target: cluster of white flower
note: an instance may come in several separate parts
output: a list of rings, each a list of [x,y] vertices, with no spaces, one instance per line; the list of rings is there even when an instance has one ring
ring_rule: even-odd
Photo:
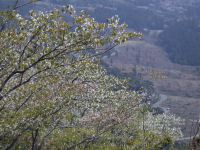
[[[102,132],[108,130],[112,136],[121,134],[118,132],[123,129],[123,136],[127,135],[128,130],[138,130],[144,125],[146,130],[150,130],[156,134],[162,134],[163,130],[172,137],[180,136],[179,128],[174,128],[173,124],[179,123],[178,119],[168,116],[153,116],[150,112],[144,115],[145,121],[141,120],[141,111],[143,107],[142,99],[146,97],[146,93],[139,94],[138,92],[127,90],[127,80],[123,79],[119,79],[106,73],[101,67],[96,56],[104,53],[116,45],[124,42],[133,37],[140,37],[141,34],[129,32],[125,30],[126,24],[119,25],[119,17],[117,16],[108,19],[108,24],[102,23],[98,23],[84,12],[78,15],[70,4],[67,8],[63,8],[63,12],[70,13],[73,20],[73,25],[63,20],[58,9],[44,13],[40,11],[37,15],[34,11],[30,11],[30,18],[26,19],[17,13],[12,23],[18,28],[10,27],[0,33],[0,45],[2,49],[0,52],[0,65],[0,145],[6,146],[12,143],[16,138],[19,139],[17,145],[31,145],[26,139],[31,139],[37,132],[37,144],[44,143],[47,149],[53,144],[63,142],[60,144],[56,144],[62,147],[63,143],[71,145],[79,142],[89,135],[99,135],[99,130]],[[135,126],[131,129],[124,128],[123,124],[129,122],[138,123],[139,126]],[[70,135],[72,132],[76,138],[72,143],[71,137],[60,139],[60,137]],[[102,138],[107,138],[102,134]],[[119,128],[115,129],[116,124]],[[92,132],[98,130],[98,133]],[[156,125],[153,124],[153,120]],[[83,122],[85,126],[82,126]]]

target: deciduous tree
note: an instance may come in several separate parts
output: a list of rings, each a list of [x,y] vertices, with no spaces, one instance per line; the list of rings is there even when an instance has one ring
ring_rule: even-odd
[[[119,18],[115,16],[107,20],[107,23],[99,23],[89,16],[83,10],[78,16],[72,6],[68,5],[60,10],[56,9],[50,12],[44,12],[37,13],[32,10],[26,19],[14,10],[9,10],[1,11],[0,50],[0,149],[73,149],[77,148],[82,149],[88,149],[92,148],[103,149],[116,149],[117,147],[134,149],[150,149],[161,146],[164,138],[165,137],[172,139],[175,135],[179,136],[180,132],[176,127],[174,131],[166,132],[170,128],[158,128],[155,130],[152,123],[144,122],[144,118],[152,120],[157,120],[156,126],[163,126],[164,122],[160,121],[149,114],[148,110],[142,111],[145,105],[141,101],[147,94],[140,94],[134,91],[127,90],[127,81],[118,79],[116,77],[107,75],[105,70],[101,68],[97,56],[102,55],[116,46],[130,39],[141,36],[143,34],[126,31],[126,24],[119,24]],[[67,22],[63,20],[63,15],[70,17],[72,21]],[[176,124],[180,122],[175,118],[172,122]],[[165,127],[171,125],[170,121]]]

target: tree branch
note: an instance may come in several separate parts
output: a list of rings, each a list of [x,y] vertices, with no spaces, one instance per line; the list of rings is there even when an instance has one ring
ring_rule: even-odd
[[[25,81],[21,83],[20,83],[17,85],[13,87],[5,93],[2,97],[2,98],[9,94],[11,92],[15,90],[21,86],[29,82],[30,82],[31,79],[37,75],[50,69],[49,67],[46,68],[37,72],[32,75]],[[0,99],[1,101],[1,96]]]
[[[17,108],[16,113],[20,110],[23,105],[30,99],[33,94],[30,94],[22,104]]]
[[[15,10],[30,4],[41,1],[43,0],[32,0],[34,1],[30,1],[21,5],[17,6],[17,5],[12,9]],[[17,0],[17,1],[18,1],[19,0]]]
[[[46,134],[42,139],[38,147],[38,150],[41,150],[46,138],[56,129],[58,124],[60,121],[61,120],[57,121],[56,125],[47,133]]]
[[[35,136],[32,130],[32,150],[35,150],[35,146],[37,138],[39,131],[39,129],[36,129],[35,134]]]
[[[97,139],[103,134],[107,132],[114,127],[122,123],[127,119],[131,117],[132,116],[128,116],[124,118],[123,121],[115,123],[114,124],[103,131],[97,134],[92,136],[93,137],[89,137],[85,139],[84,139],[81,141],[65,149],[66,150],[70,150],[75,148],[80,145],[84,143],[89,143]]]
[[[20,0],[15,0],[13,7],[13,10],[16,8],[19,1]]]

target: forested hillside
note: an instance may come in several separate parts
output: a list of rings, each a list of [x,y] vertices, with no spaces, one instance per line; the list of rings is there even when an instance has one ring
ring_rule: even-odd
[[[168,28],[166,28],[160,36],[159,44],[164,47],[170,58],[173,62],[185,65],[193,65],[200,66],[200,40],[200,24],[199,19],[195,18],[189,18],[185,20],[181,20],[177,22],[172,23]]]

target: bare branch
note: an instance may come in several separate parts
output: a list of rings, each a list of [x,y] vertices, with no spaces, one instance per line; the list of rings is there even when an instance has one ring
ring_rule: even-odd
[[[4,22],[1,26],[0,31],[1,33],[5,28],[5,24]]]
[[[53,128],[48,132],[46,134],[42,139],[38,147],[38,150],[41,150],[46,138],[57,128],[58,124],[60,121],[61,120],[57,121],[57,122]]]
[[[21,53],[19,58],[18,67],[16,68],[19,68],[20,64],[21,64],[23,55],[24,55],[25,51],[28,46],[36,36],[39,32],[39,30],[37,33],[32,36],[31,37],[29,41],[27,43],[22,51],[22,53]]]
[[[1,85],[0,89],[0,93],[1,92],[6,84],[17,72],[15,69],[6,79]],[[1,96],[0,99],[1,101]]]
[[[82,59],[77,60],[73,62],[71,64],[67,64],[70,65],[75,64],[75,63],[83,61],[89,59],[102,55],[106,53],[111,50],[119,44],[116,44],[108,48],[104,49],[104,51],[100,52],[88,57],[86,57]]]
[[[13,87],[9,90],[1,97],[0,96],[0,100],[7,95],[18,88],[27,83],[31,81],[31,79],[37,75],[50,69],[49,67],[46,68],[37,72],[32,75],[26,80],[24,82],[20,83],[17,85]]]
[[[12,142],[5,147],[5,150],[7,150],[11,149],[18,140],[19,138],[22,134],[24,132],[30,128],[28,127],[26,128],[24,128],[12,141]]]
[[[57,45],[59,46],[56,46],[53,50],[46,54],[41,56],[38,60],[33,63],[28,67],[21,71],[17,71],[16,68],[4,81],[4,83],[3,81],[0,87],[0,92],[1,92],[6,84],[14,75],[19,73],[22,74],[26,72],[28,70],[36,65],[40,62],[46,59],[44,58],[53,52],[57,50],[56,49],[61,45]],[[3,97],[4,96],[0,96],[0,101]],[[16,87],[18,88],[17,85]],[[20,83],[19,85],[21,85]],[[14,89],[16,89],[15,87]]]
[[[79,142],[65,149],[65,150],[69,150],[73,149],[78,146],[84,143],[89,143],[95,141],[97,139],[103,134],[107,132],[114,127],[122,123],[126,120],[132,116],[127,115],[129,116],[126,116],[123,120],[123,121],[115,123],[111,126],[110,126],[103,131],[97,134],[90,137],[86,138]]]
[[[28,101],[31,97],[33,94],[30,94],[22,104],[17,108],[16,112],[18,112],[24,104],[28,102]]]
[[[7,150],[11,149],[18,140],[18,139],[20,135],[18,136],[17,137],[13,139],[12,143],[8,145],[5,149],[6,150]]]
[[[34,134],[32,130],[32,150],[35,150],[35,145],[37,140],[38,132],[39,134],[39,129],[36,129],[35,134]]]
[[[30,4],[41,1],[43,0],[33,0],[35,1],[30,1],[21,5],[17,6],[17,4],[13,9],[15,10]]]
[[[20,0],[15,0],[13,7],[13,10],[16,8],[19,1]]]

